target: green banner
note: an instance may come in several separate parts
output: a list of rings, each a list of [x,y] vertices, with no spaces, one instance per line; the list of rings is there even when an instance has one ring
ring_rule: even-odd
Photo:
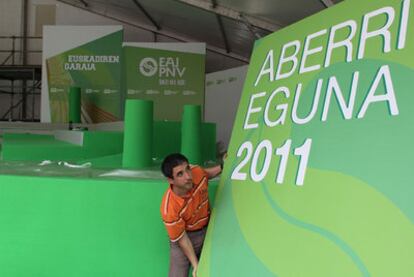
[[[414,4],[409,0],[383,0],[369,1],[347,0],[311,17],[257,41],[255,45],[235,122],[224,172],[222,176],[216,203],[210,223],[199,270],[201,276],[414,276],[414,201],[413,173],[410,156],[414,154],[412,143],[414,135],[414,94],[411,87],[414,76]]]
[[[138,46],[130,45],[124,45],[124,71],[126,98],[131,99],[139,99],[152,100],[154,103],[154,120],[181,120],[184,104],[204,105],[205,54],[176,51]]]
[[[69,87],[74,86],[81,88],[81,112],[82,122],[87,123],[94,123],[116,121],[122,119],[121,108],[122,101],[121,88],[121,58],[122,48],[123,32],[122,30],[96,39],[67,51],[49,58],[46,60],[50,111],[51,122],[68,122],[69,106],[68,108]],[[83,32],[80,29],[78,33]]]

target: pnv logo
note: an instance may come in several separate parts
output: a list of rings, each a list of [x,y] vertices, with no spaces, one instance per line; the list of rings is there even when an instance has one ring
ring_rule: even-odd
[[[158,77],[171,78],[177,78],[175,77],[183,78],[184,74],[187,68],[180,66],[180,59],[177,57],[159,57],[158,60],[150,57],[145,57],[140,61],[139,66],[139,72],[143,75],[147,77],[151,77],[158,73]]]
[[[147,58],[142,59],[139,65],[139,70],[141,74],[147,77],[150,77],[156,74],[158,70],[158,65],[156,60],[150,57],[145,57]]]

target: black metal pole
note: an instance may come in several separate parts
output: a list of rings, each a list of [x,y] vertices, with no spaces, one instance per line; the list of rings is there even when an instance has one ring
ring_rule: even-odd
[[[27,41],[28,31],[27,25],[28,19],[28,0],[23,0],[23,14],[22,23],[23,31],[22,52],[22,63],[24,66],[27,65],[27,49],[28,39]],[[27,110],[26,112],[27,106],[27,80],[25,79],[23,80],[22,81],[22,104],[21,108],[22,110],[21,117],[22,115],[22,120],[26,120]]]

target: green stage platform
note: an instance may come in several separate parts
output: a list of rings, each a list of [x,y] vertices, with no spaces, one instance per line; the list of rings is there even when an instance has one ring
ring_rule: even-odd
[[[81,134],[83,139],[81,144],[77,144],[57,139],[54,135],[15,133],[6,133],[3,135],[2,152],[2,161],[41,161],[45,160],[62,161],[68,161],[78,163],[91,162],[93,167],[102,168],[119,168],[122,164],[123,141],[124,137],[123,132],[119,131],[66,131],[67,134]],[[154,122],[153,145],[153,157],[155,164],[159,164],[162,159],[167,155],[174,152],[180,152],[181,138],[181,123],[169,121]],[[202,156],[204,161],[215,161],[216,157],[216,126],[212,123],[202,123],[201,133],[202,145]]]
[[[181,122],[154,122],[153,145],[153,165],[145,170],[122,169],[122,162],[124,133],[120,131],[56,131],[52,134],[8,133],[4,132],[2,136],[0,170],[0,276],[82,277],[137,276],[167,276],[169,264],[169,246],[168,237],[160,215],[160,203],[167,184],[159,169],[160,162],[167,154],[180,151],[181,137]],[[215,142],[215,124],[202,123],[202,152],[205,165],[214,164],[216,155]],[[213,203],[219,179],[210,182],[209,193]]]

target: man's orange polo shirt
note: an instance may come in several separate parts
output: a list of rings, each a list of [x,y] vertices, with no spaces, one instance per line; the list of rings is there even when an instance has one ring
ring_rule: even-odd
[[[178,241],[183,235],[185,231],[193,231],[201,229],[208,224],[210,212],[208,196],[208,175],[202,168],[198,166],[191,167],[193,183],[193,187],[185,196],[181,197],[175,194],[170,186],[163,197],[160,209],[163,221],[166,227],[169,237],[172,242]]]

